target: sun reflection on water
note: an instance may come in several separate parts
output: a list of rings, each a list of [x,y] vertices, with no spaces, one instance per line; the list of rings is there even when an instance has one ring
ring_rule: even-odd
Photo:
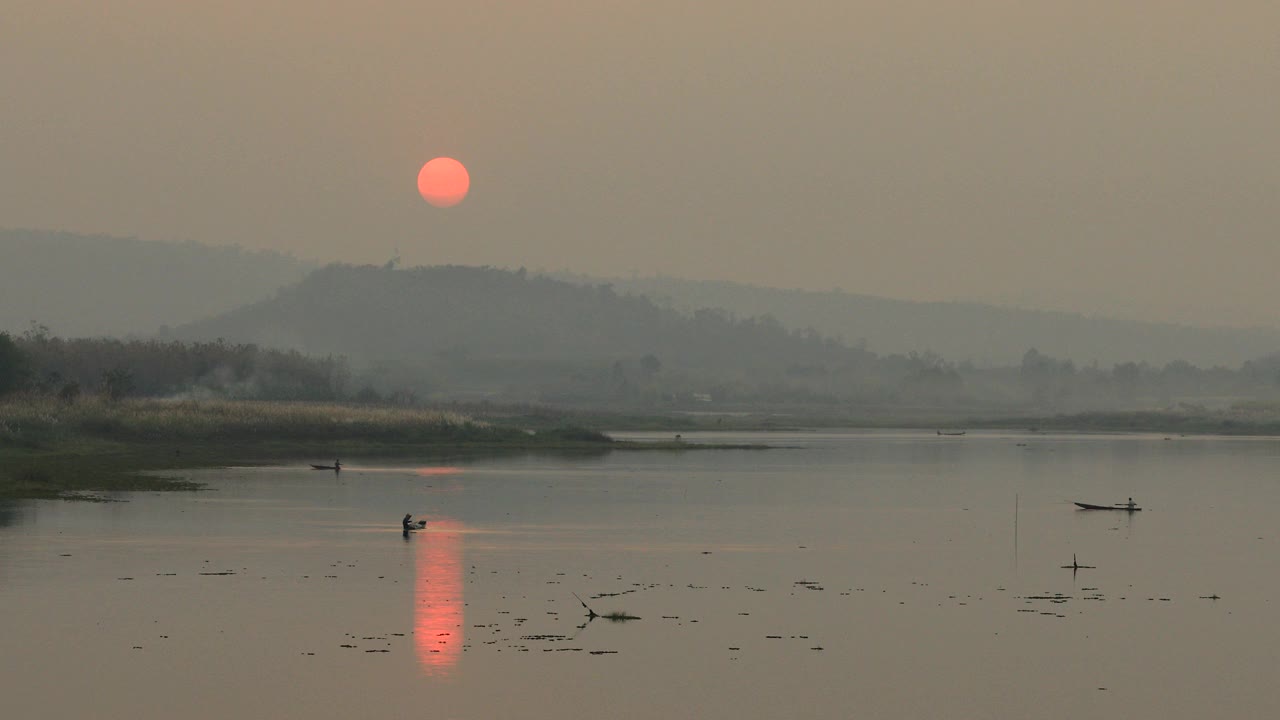
[[[449,677],[459,660],[464,639],[462,560],[462,523],[447,519],[431,519],[426,532],[414,533],[416,574],[414,596],[414,642],[419,664],[426,675],[437,677]]]
[[[462,469],[454,466],[425,466],[416,468],[413,471],[416,475],[426,477],[461,474]]]

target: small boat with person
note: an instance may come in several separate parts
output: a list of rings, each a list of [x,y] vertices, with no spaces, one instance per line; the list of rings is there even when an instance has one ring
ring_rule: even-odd
[[[1138,507],[1130,497],[1127,503],[1120,503],[1112,505],[1098,505],[1079,502],[1073,503],[1083,510],[1107,510],[1132,512],[1141,511],[1142,508]]]
[[[333,464],[331,465],[311,464],[310,466],[315,470],[331,470],[336,472],[341,470],[342,466],[339,460],[335,460]]]

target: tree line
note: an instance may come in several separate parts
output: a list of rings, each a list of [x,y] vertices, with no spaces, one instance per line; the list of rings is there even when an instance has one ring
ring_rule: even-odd
[[[711,340],[686,346],[683,353],[638,352],[591,358],[577,365],[544,358],[513,358],[457,346],[430,356],[429,380],[423,381],[423,367],[384,361],[353,370],[343,355],[316,355],[225,341],[66,339],[52,336],[38,324],[18,336],[0,332],[0,395],[24,391],[54,396],[70,402],[86,392],[116,398],[130,396],[335,401],[405,405],[456,399],[459,387],[497,387],[482,398],[499,402],[534,402],[556,406],[707,410],[794,405],[855,409],[859,406],[1007,410],[1043,413],[1226,405],[1245,400],[1280,400],[1280,354],[1262,357],[1235,368],[1202,368],[1180,360],[1158,366],[1140,362],[1081,365],[1028,349],[1019,365],[991,367],[952,362],[932,352],[883,355],[849,347],[811,331],[788,330],[769,318],[741,320],[719,311],[696,313],[678,335]],[[721,343],[751,357],[732,364],[710,349]],[[627,301],[599,288],[605,303]]]
[[[71,402],[82,394],[101,394],[113,400],[128,396],[151,397],[186,396],[281,400],[338,400],[347,397],[351,372],[344,357],[310,357],[295,351],[262,348],[253,344],[222,341],[200,342],[98,338],[65,339],[50,335],[46,327],[34,325],[20,336],[0,332],[0,395],[23,391],[56,396]]]

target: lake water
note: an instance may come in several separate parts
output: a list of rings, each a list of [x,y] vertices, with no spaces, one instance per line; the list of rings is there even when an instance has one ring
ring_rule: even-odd
[[[688,442],[764,442],[789,449],[618,453],[595,457],[524,457],[426,463],[354,461],[338,476],[297,466],[192,472],[211,489],[200,493],[126,495],[117,503],[30,502],[0,507],[0,631],[6,652],[0,692],[6,718],[430,717],[435,718],[1085,718],[1280,717],[1280,631],[1273,614],[1280,602],[1280,442],[1266,439],[972,433],[954,438],[913,431],[749,435],[685,434]],[[1131,496],[1145,509],[1138,514],[1076,511],[1070,501],[1118,503]],[[405,511],[430,521],[427,530],[402,538],[398,522]],[[638,621],[588,620],[576,594],[597,613],[626,612]]]

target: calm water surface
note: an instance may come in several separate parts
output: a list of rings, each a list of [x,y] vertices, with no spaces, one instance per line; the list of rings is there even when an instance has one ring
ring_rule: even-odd
[[[109,504],[34,502],[0,507],[0,626],[6,655],[0,686],[7,718],[160,718],[428,716],[438,718],[773,718],[1272,717],[1280,715],[1280,634],[1273,613],[1280,601],[1280,443],[1272,440],[969,433],[963,437],[878,432],[684,436],[691,441],[761,442],[792,447],[765,451],[623,452],[592,458],[508,457],[459,464],[354,461],[340,476],[293,467],[192,472],[212,489],[195,494],[133,494]],[[1117,503],[1131,496],[1147,509],[1137,514],[1075,511],[1070,501]],[[577,594],[599,614],[621,611],[642,618],[631,622],[587,621]],[[405,511],[429,520],[428,530],[403,538],[397,524]],[[1074,556],[1093,569],[1062,569]]]

